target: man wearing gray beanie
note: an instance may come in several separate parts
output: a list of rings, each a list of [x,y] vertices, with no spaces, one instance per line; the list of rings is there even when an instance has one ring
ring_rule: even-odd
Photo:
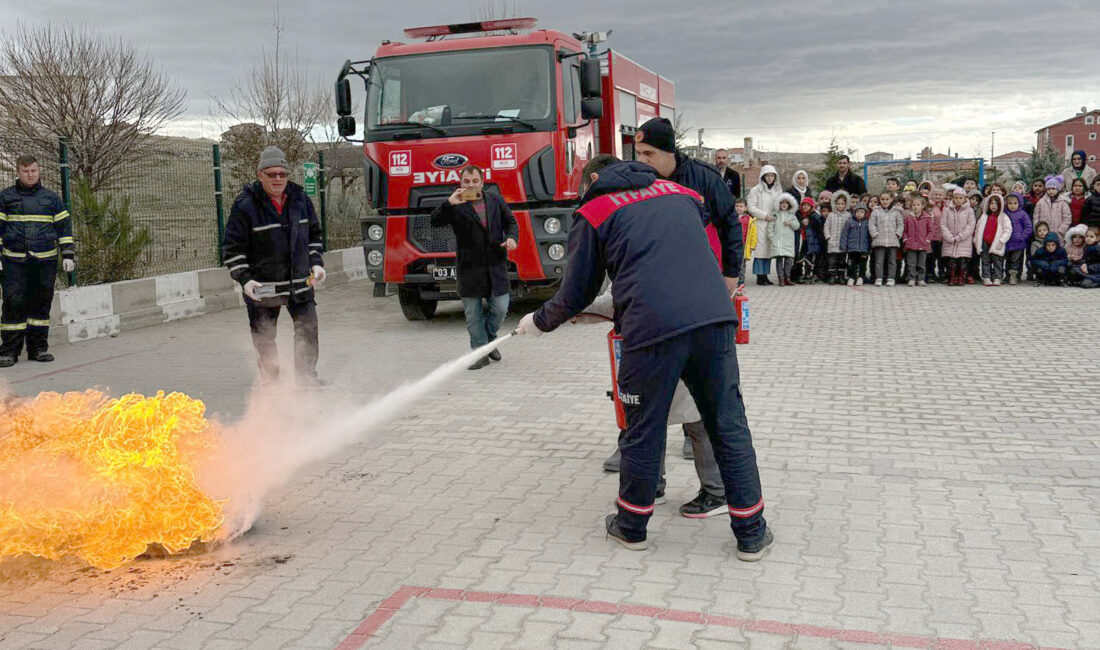
[[[289,181],[289,166],[283,151],[271,145],[262,151],[258,162],[257,180],[244,188],[235,200],[227,223],[223,245],[225,263],[232,278],[242,286],[254,345],[257,351],[261,382],[267,387],[279,380],[279,364],[275,338],[277,321],[281,308],[285,306],[294,324],[295,369],[299,385],[314,387],[323,385],[316,373],[318,354],[318,325],[313,286],[325,279],[320,223],[310,200],[300,185]]]

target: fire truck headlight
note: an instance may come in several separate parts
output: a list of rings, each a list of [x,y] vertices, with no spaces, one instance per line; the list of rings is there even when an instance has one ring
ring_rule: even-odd
[[[555,261],[559,261],[565,257],[566,250],[564,246],[560,244],[552,244],[547,251],[549,258]]]
[[[543,226],[544,230],[547,234],[553,235],[558,234],[561,230],[561,222],[558,218],[550,217],[544,220]]]
[[[374,241],[381,240],[384,234],[383,228],[379,225],[370,225],[367,232],[368,238]]]
[[[370,266],[378,266],[382,264],[383,260],[383,255],[381,251],[375,250],[370,250],[367,255],[367,261]]]

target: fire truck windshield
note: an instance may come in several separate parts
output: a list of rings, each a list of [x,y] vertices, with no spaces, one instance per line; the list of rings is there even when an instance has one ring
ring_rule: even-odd
[[[519,47],[453,51],[376,59],[371,69],[369,94],[367,102],[367,123],[373,139],[384,139],[386,132],[407,130],[421,124],[444,128],[449,135],[462,135],[480,131],[488,125],[499,129],[502,125],[534,127],[541,131],[555,128],[552,49],[544,46]]]

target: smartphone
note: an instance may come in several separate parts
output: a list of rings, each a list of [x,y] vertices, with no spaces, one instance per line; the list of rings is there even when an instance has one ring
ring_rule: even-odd
[[[264,284],[254,289],[254,294],[258,297],[267,297],[274,296],[276,292],[276,287],[272,284]]]
[[[463,189],[460,196],[462,200],[467,201],[473,201],[478,200],[482,198],[482,194],[480,190],[467,189]]]

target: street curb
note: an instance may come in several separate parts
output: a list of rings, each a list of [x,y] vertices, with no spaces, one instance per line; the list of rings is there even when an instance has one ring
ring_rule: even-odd
[[[232,280],[226,268],[220,267],[140,279],[60,290],[55,293],[51,314],[50,344],[72,343],[107,336],[114,336],[127,331],[244,306],[240,285]],[[326,280],[317,290],[339,286],[366,278],[366,266],[363,248],[358,247],[331,251],[324,254]]]

